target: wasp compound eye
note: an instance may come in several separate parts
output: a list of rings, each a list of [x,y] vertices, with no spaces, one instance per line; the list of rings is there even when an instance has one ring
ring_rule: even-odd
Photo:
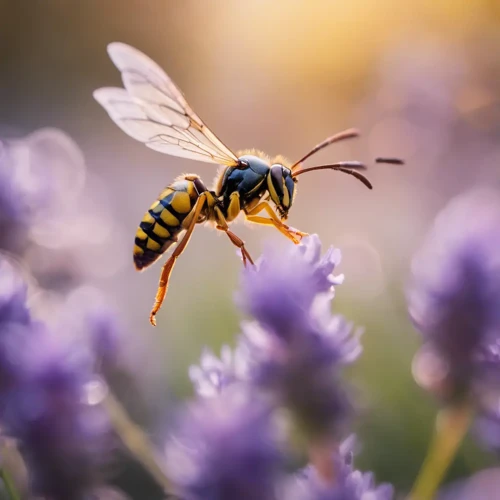
[[[270,176],[273,188],[277,195],[277,197],[280,201],[282,199],[284,194],[283,187],[283,171],[281,165],[273,165],[270,170]]]

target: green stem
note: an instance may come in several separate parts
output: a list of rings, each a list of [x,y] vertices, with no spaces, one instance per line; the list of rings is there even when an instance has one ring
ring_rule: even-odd
[[[155,452],[153,446],[142,429],[131,420],[126,411],[117,399],[109,392],[103,402],[114,429],[127,449],[142,465],[165,491],[172,494],[174,489],[172,485],[160,465],[161,461]]]
[[[9,499],[10,500],[20,500],[20,496],[9,473],[3,468],[0,468],[0,477],[2,480]]]
[[[460,405],[451,406],[440,411],[437,416],[435,432],[426,457],[413,488],[409,496],[408,500],[431,500],[444,477],[446,472],[451,464],[464,437],[470,425],[473,412],[471,405],[467,402]]]

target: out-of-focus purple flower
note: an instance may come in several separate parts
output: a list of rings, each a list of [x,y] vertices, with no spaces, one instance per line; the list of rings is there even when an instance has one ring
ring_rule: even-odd
[[[250,394],[244,390],[226,390],[220,396],[198,400],[181,415],[178,432],[173,435],[171,442],[167,449],[167,465],[169,474],[180,490],[181,497],[187,500],[252,500],[256,499],[267,500],[275,499],[275,487],[280,476],[281,456],[270,418],[271,410],[254,394]]]
[[[191,380],[198,395],[204,397],[210,397],[219,394],[226,388],[236,383],[244,382],[248,380],[248,361],[246,357],[242,346],[237,346],[233,351],[228,345],[222,346],[220,358],[214,355],[210,349],[205,348],[201,356],[199,365],[192,365],[189,369],[189,375]]]
[[[80,498],[100,481],[100,469],[105,465],[110,443],[106,418],[98,404],[103,397],[95,398],[96,380],[86,363],[70,350],[63,349],[47,331],[39,329],[28,339],[29,345],[18,346],[24,349],[19,361],[25,371],[15,393],[10,396],[4,422],[6,433],[18,440],[20,449],[32,477],[34,492],[56,499]]]
[[[98,404],[105,393],[105,387],[94,376],[92,358],[73,345],[64,342],[42,324],[30,321],[25,302],[25,286],[8,261],[1,259],[0,264],[0,378],[0,416],[3,434],[15,439],[27,464],[35,493],[56,500],[79,499],[97,483],[110,446],[107,420]]]
[[[114,224],[103,208],[107,198],[102,189],[102,183],[91,176],[86,179],[85,164],[81,150],[69,136],[57,129],[43,128],[25,137],[18,139],[0,140],[0,249],[22,256],[29,265],[32,273],[43,289],[67,290],[80,282],[85,274],[102,275],[112,275],[125,261],[125,253],[118,250],[124,246],[119,244],[123,238],[119,226]],[[108,258],[103,254],[101,245],[110,240],[115,241],[117,250]],[[82,196],[85,183],[87,192]]]
[[[22,252],[30,238],[31,229],[41,230],[46,224],[51,225],[53,216],[65,210],[63,199],[68,203],[74,200],[74,194],[82,185],[84,164],[82,154],[74,142],[63,132],[49,128],[41,129],[22,139],[5,140],[0,147],[0,247],[11,251]]]
[[[26,286],[15,269],[11,261],[0,254],[0,394],[4,397],[0,397],[0,416],[4,413],[7,402],[5,396],[14,390],[19,376],[19,367],[16,361],[16,353],[19,348],[19,338],[24,339],[30,333],[31,319],[26,304],[26,297],[27,293]]]
[[[64,297],[64,301],[58,302],[55,308],[57,313],[50,315],[56,317],[58,321],[52,321],[52,326],[58,333],[62,341],[78,343],[82,352],[87,352],[87,356],[93,359],[95,365],[95,369],[98,373],[106,375],[119,368],[125,363],[124,345],[126,329],[122,323],[117,312],[108,299],[99,289],[88,285],[84,285],[74,289]]]
[[[332,273],[340,260],[339,250],[330,249],[322,257],[319,238],[311,235],[300,246],[291,245],[282,251],[269,250],[255,267],[244,270],[239,302],[244,309],[258,321],[243,324],[240,343],[247,353],[251,382],[273,395],[276,404],[288,408],[301,429],[310,435],[321,436],[327,433],[341,431],[351,412],[351,404],[345,388],[340,379],[340,368],[356,359],[361,350],[358,336],[353,334],[352,325],[339,316],[331,314],[332,286],[341,282],[342,277],[334,277]]]
[[[21,190],[15,181],[13,168],[10,159],[7,154],[6,148],[0,140],[0,248],[10,250],[15,249],[25,243],[27,229],[29,226],[29,215],[25,209]]]
[[[314,468],[310,466],[296,474],[286,482],[281,496],[282,500],[392,500],[395,491],[392,486],[388,484],[375,485],[373,473],[363,473],[353,468],[352,461],[352,452],[349,448],[350,443],[346,441],[341,446],[338,454],[333,460],[336,466],[335,478],[329,483],[325,482]]]
[[[496,409],[498,405],[500,365],[499,349],[500,337],[500,193],[491,189],[484,188],[474,190],[455,198],[439,215],[427,240],[413,262],[413,279],[408,293],[409,311],[414,323],[424,338],[424,346],[414,365],[414,373],[419,382],[446,398],[454,398],[471,393],[484,404],[494,395]]]
[[[114,366],[118,362],[120,350],[120,339],[119,326],[114,316],[110,315],[108,311],[101,310],[91,313],[88,319],[88,326],[91,336],[92,349],[100,366],[105,368]]]
[[[7,257],[0,255],[0,325],[15,323],[19,323],[24,325],[30,323],[30,316],[26,306],[27,288],[25,284],[14,267],[12,263]]]

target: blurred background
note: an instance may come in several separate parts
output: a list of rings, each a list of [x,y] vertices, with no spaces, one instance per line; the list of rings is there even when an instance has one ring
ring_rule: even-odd
[[[374,470],[379,481],[389,481],[404,490],[409,488],[422,461],[430,437],[436,404],[412,381],[411,360],[420,340],[408,320],[404,295],[411,259],[438,211],[452,196],[473,185],[500,183],[500,3],[494,0],[457,0],[402,2],[397,0],[309,1],[228,0],[224,2],[157,0],[0,0],[0,137],[20,138],[40,127],[57,127],[68,133],[83,151],[87,181],[80,197],[65,205],[67,225],[48,238],[55,247],[60,239],[70,240],[74,248],[71,264],[94,286],[111,297],[130,333],[130,345],[142,345],[142,375],[149,380],[158,406],[168,397],[183,398],[192,394],[186,368],[197,361],[204,345],[218,351],[223,343],[233,343],[241,318],[233,303],[241,262],[225,237],[200,226],[174,271],[167,300],[154,331],[147,322],[160,270],[159,264],[139,275],[132,266],[133,240],[138,223],[159,192],[180,173],[197,172],[208,184],[216,176],[216,166],[165,156],[144,147],[121,132],[92,98],[92,90],[102,86],[121,86],[119,75],[106,54],[107,43],[122,40],[140,49],[160,64],[180,87],[195,110],[233,151],[254,147],[295,160],[328,135],[354,125],[363,131],[360,139],[329,147],[310,160],[310,165],[353,159],[368,163],[373,192],[348,177],[325,171],[302,177],[289,224],[307,232],[319,234],[325,246],[334,245],[342,249],[345,284],[337,288],[336,310],[364,327],[364,354],[348,377],[357,388],[361,414],[357,424],[362,450],[358,462],[360,468]],[[265,245],[286,245],[278,231],[239,223],[233,230],[246,241],[252,256],[258,256]],[[448,478],[464,476],[494,459],[468,440]],[[374,165],[375,156],[398,156],[406,159],[406,166]],[[54,263],[36,259],[42,271]],[[78,237],[67,228],[83,227]]]

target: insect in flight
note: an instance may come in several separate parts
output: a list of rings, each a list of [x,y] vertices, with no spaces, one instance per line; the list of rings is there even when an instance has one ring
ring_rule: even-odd
[[[197,174],[182,175],[164,189],[144,216],[136,233],[133,255],[136,268],[141,270],[151,265],[174,243],[178,244],[163,266],[154,305],[150,314],[150,322],[156,326],[155,317],[165,298],[171,273],[176,261],[187,245],[196,224],[208,221],[227,234],[231,242],[240,249],[244,264],[254,263],[243,241],[229,229],[229,224],[243,211],[246,220],[254,223],[273,226],[296,244],[307,234],[292,228],[284,222],[293,203],[299,175],[316,170],[330,169],[352,175],[371,190],[371,184],[359,171],[366,167],[360,162],[350,161],[305,168],[301,164],[312,155],[332,143],[357,136],[358,132],[353,128],[329,137],[292,165],[280,156],[272,159],[260,152],[250,151],[237,155],[224,145],[191,108],[178,88],[157,64],[138,50],[125,44],[115,42],[108,46],[109,56],[121,73],[124,88],[100,88],[94,92],[94,97],[104,108],[115,123],[127,134],[152,149],[163,153],[224,166],[212,190],[208,189]]]

